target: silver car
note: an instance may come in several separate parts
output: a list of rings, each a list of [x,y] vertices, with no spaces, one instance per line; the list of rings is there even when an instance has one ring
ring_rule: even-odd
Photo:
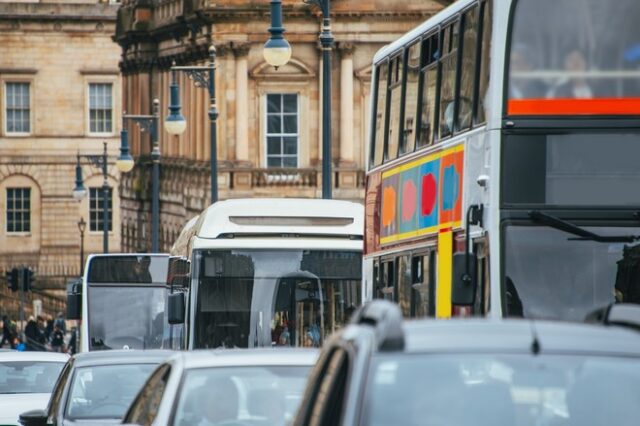
[[[318,351],[309,349],[244,349],[240,350],[204,350],[180,353],[158,367],[149,378],[134,400],[122,423],[142,425],[165,425],[188,426],[220,425],[231,426],[270,425],[277,426],[287,424],[292,420],[298,407],[309,371],[317,359]]]

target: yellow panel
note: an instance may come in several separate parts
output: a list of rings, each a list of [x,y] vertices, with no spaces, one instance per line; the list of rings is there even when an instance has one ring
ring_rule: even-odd
[[[453,231],[448,230],[438,234],[438,240],[437,273],[436,302],[436,318],[447,318],[451,317],[452,308],[451,307],[452,269],[453,243]]]

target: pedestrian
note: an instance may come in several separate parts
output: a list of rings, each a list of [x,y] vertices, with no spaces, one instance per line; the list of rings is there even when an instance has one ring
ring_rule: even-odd
[[[54,326],[54,321],[53,316],[49,315],[47,316],[45,332],[45,337],[47,341],[50,341],[52,332],[53,332]]]
[[[57,352],[64,353],[64,335],[59,325],[55,323],[53,333],[52,331],[50,342],[52,351]]]
[[[62,312],[58,312],[57,317],[54,323],[54,325],[57,324],[61,329],[64,335],[65,333],[66,335],[66,325],[63,313]]]
[[[7,315],[2,316],[2,338],[0,342],[0,347],[3,347],[7,342],[13,349],[12,339],[11,341],[10,325],[10,321]]]
[[[72,355],[76,353],[77,351],[77,328],[73,327],[71,331],[71,334],[70,339],[68,345],[68,353]]]
[[[33,316],[30,316],[28,319],[27,324],[24,330],[26,350],[29,351],[36,351],[37,349],[36,347],[38,339],[38,326]]]

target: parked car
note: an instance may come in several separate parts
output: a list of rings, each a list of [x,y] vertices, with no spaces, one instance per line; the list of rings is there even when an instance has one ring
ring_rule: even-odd
[[[290,423],[299,403],[309,371],[317,359],[318,351],[310,349],[242,349],[238,350],[202,350],[179,353],[158,367],[147,381],[136,397],[124,418],[123,423],[142,425],[174,425],[178,426],[207,425],[245,426],[256,425],[278,426]]]
[[[0,352],[0,425],[18,425],[19,414],[25,411],[45,408],[60,372],[69,358],[67,354],[46,352],[21,352],[9,350]]]
[[[113,350],[109,351],[88,352],[75,355],[67,362],[56,384],[46,409],[27,412],[20,415],[20,422],[25,426],[47,424],[60,426],[65,425],[76,425],[80,423],[119,423],[131,402],[149,375],[156,366],[173,354],[173,351],[159,350],[140,351],[134,350]]]
[[[403,322],[399,308],[390,302],[376,301],[364,307],[355,314],[352,323],[327,341],[309,379],[294,425],[391,425],[558,426],[603,425],[630,426],[640,423],[640,307],[631,305],[614,305],[599,315],[600,325],[518,320],[463,319],[444,321],[424,320]]]

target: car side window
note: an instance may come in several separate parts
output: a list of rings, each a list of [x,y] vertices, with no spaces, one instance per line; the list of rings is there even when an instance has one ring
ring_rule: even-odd
[[[163,364],[149,377],[131,405],[123,423],[128,423],[142,425],[150,425],[154,420],[157,414],[170,374],[170,364]]]
[[[336,425],[340,424],[348,379],[349,369],[349,354],[344,348],[337,348],[333,353],[327,363],[326,369],[319,386],[317,396],[310,410],[309,426],[323,426]]]
[[[74,359],[72,357],[66,364],[61,372],[55,385],[47,408],[48,419],[48,423],[55,423],[57,414],[61,399],[68,381],[71,372],[73,368]]]

